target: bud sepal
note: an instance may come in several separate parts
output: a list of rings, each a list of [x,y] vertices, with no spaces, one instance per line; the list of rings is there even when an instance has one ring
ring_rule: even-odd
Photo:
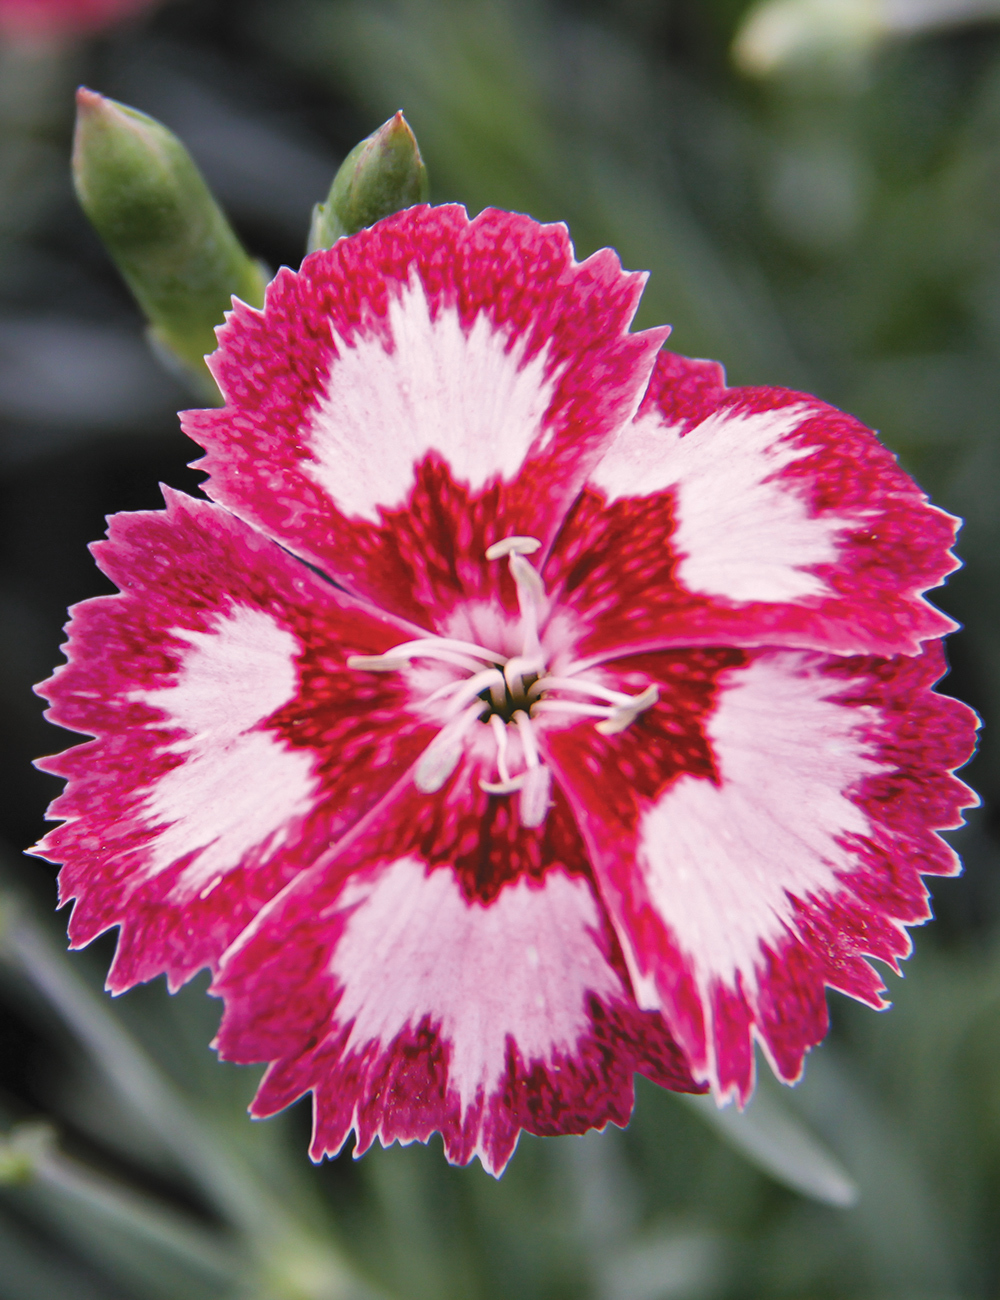
[[[353,234],[402,209],[427,201],[429,188],[427,172],[414,133],[400,111],[352,149],[337,172],[326,201],[315,206],[307,246],[308,252],[330,247],[340,238]]]
[[[216,347],[215,334],[235,296],[254,306],[262,306],[268,277],[263,266],[246,252],[182,142],[161,123],[137,110],[81,87],[77,94],[77,119],[73,156],[74,185],[81,204],[147,318],[153,350],[201,396],[218,403],[220,396],[203,358]]]

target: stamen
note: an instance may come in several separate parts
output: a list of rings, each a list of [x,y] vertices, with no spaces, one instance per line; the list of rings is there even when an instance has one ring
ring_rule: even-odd
[[[522,825],[529,828],[540,826],[544,822],[550,803],[552,777],[550,768],[543,765],[527,769],[519,798],[519,818]]]
[[[536,610],[544,605],[546,597],[544,585],[538,571],[517,552],[509,557],[509,566],[516,582],[522,615],[526,615],[529,611],[525,605]]]
[[[540,699],[532,705],[533,713],[565,713],[602,719],[595,724],[596,730],[605,735],[617,734],[631,725],[639,714],[655,704],[658,698],[658,687],[654,683],[636,697],[625,697],[625,702],[610,706],[593,705],[575,701]]]
[[[486,560],[491,561],[515,554],[532,554],[541,548],[541,542],[533,537],[513,535],[489,545],[485,553]]]
[[[414,784],[421,793],[434,793],[442,788],[460,761],[464,748],[463,739],[470,726],[479,719],[483,705],[479,702],[451,721],[432,740],[418,762],[414,772]]]
[[[347,668],[363,671],[380,672],[387,672],[400,671],[409,666],[409,659],[398,657],[394,658],[389,654],[372,656],[358,655],[347,656],[346,663]]]
[[[617,711],[616,707],[603,705],[589,704],[577,701],[542,699],[533,705],[532,710],[534,714],[545,713],[565,713],[606,719],[614,715]]]
[[[504,677],[511,695],[518,699],[524,695],[524,676],[531,674],[536,674],[544,670],[544,661],[539,648],[539,652],[533,655],[522,655],[511,657],[504,666]]]
[[[456,697],[452,703],[452,707],[457,710],[470,701],[480,696],[483,691],[488,688],[493,692],[494,688],[499,687],[502,697],[505,698],[504,689],[504,676],[496,669],[488,669],[462,681],[459,689],[455,692]],[[480,717],[485,704],[480,700]]]
[[[507,744],[507,726],[497,714],[490,716],[490,721],[497,747],[496,763],[500,780],[496,782],[491,782],[480,779],[479,784],[481,789],[490,794],[497,795],[506,795],[517,792],[523,784],[523,775],[512,779],[506,762]]]
[[[522,557],[538,550],[542,544],[534,537],[512,536],[492,544],[486,551],[487,561],[507,557],[511,573],[516,586],[522,622],[522,656],[533,659],[542,657],[538,630],[540,621],[548,609],[544,585],[538,571]],[[520,694],[523,686],[519,679],[509,676],[508,681],[513,693]]]
[[[518,552],[509,556],[509,566],[516,586],[523,631],[522,654],[526,656],[540,655],[540,643],[538,631],[540,619],[545,614],[546,599],[544,585],[537,571]]]
[[[465,748],[466,734],[477,720],[488,720],[495,740],[497,781],[479,780],[480,789],[493,796],[518,796],[518,816],[523,827],[542,826],[551,802],[552,773],[542,757],[532,719],[536,714],[559,713],[591,718],[600,734],[613,735],[626,729],[659,698],[655,684],[634,696],[579,676],[597,665],[583,661],[563,666],[561,676],[546,676],[547,663],[538,632],[550,610],[542,577],[524,557],[541,549],[539,539],[512,535],[494,543],[485,551],[488,561],[506,559],[516,588],[520,613],[521,653],[507,656],[468,641],[430,636],[404,642],[378,655],[348,656],[347,667],[363,671],[389,672],[406,670],[414,659],[435,660],[468,674],[443,683],[424,697],[423,704],[444,703],[448,720],[424,751],[414,768],[414,783],[419,791],[429,794],[441,790],[458,766]],[[510,722],[518,728],[524,768],[512,776],[508,761]],[[570,695],[583,698],[553,698],[553,693]]]
[[[564,677],[546,676],[533,683],[527,694],[530,702],[536,699],[543,693],[553,689],[566,690],[581,694],[589,694],[606,700],[614,704],[631,704],[633,697],[621,692],[610,689],[598,684]]]
[[[506,763],[507,741],[507,726],[496,713],[490,716],[490,724],[493,731],[497,747],[497,754],[496,758],[498,773],[502,783],[510,782],[510,774]]]
[[[429,637],[402,643],[377,656],[349,656],[346,662],[349,668],[370,671],[397,671],[407,667],[412,658],[426,658],[435,659],[474,671],[480,671],[483,661],[500,667],[505,663],[507,656],[486,649],[473,643],[445,638]]]
[[[618,733],[626,729],[636,718],[639,714],[656,703],[658,696],[658,687],[652,683],[648,688],[639,695],[633,698],[629,706],[615,710],[611,717],[596,724],[596,730],[602,734],[609,735]]]
[[[550,769],[541,762],[537,741],[530,719],[523,710],[517,710],[512,717],[520,732],[526,768],[518,776],[511,778],[506,763],[507,736],[505,726],[495,714],[491,720],[497,744],[497,767],[500,780],[496,782],[480,780],[480,788],[490,795],[504,796],[519,793],[518,813],[521,824],[530,828],[539,826],[544,822],[550,802],[552,778]]]
[[[505,702],[506,696],[503,674],[497,669],[486,669],[468,678],[457,679],[438,688],[426,697],[425,703],[432,703],[453,696],[452,705],[454,709],[460,708],[489,688],[495,703],[498,692],[501,703]]]
[[[435,657],[438,650],[448,650],[463,652],[491,663],[502,664],[506,657],[475,643],[455,639],[431,636],[403,643],[390,649],[386,654],[401,654],[408,651],[408,657],[420,657],[422,651],[427,651],[430,657]]]
[[[526,771],[514,778],[498,782],[491,782],[481,779],[478,784],[484,792],[495,795],[508,795],[519,792],[523,787],[527,775]]]
[[[522,710],[516,710],[513,715],[513,720],[518,727],[523,748],[526,766],[530,769],[540,766],[540,757],[536,737],[528,714]]]

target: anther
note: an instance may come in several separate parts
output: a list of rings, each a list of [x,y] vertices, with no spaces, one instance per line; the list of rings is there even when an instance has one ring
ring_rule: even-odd
[[[658,686],[652,684],[639,695],[632,698],[628,706],[623,705],[613,710],[611,716],[595,724],[595,729],[602,734],[607,735],[617,734],[629,727],[639,714],[655,704],[658,698]]]
[[[374,672],[389,672],[400,671],[409,666],[409,659],[386,654],[373,656],[357,655],[348,656],[346,660],[346,666],[351,669]]]
[[[485,792],[492,795],[505,796],[521,791],[524,785],[527,773],[522,773],[515,777],[497,782],[491,782],[484,779],[479,780],[479,786]]]
[[[655,704],[658,698],[658,687],[654,684],[635,697],[622,696],[621,703],[605,705],[588,704],[581,701],[542,698],[532,704],[533,713],[561,713],[601,719],[595,724],[595,729],[606,735],[616,734],[626,729],[641,713]],[[547,681],[543,681],[543,690],[547,689]]]
[[[541,547],[541,543],[538,539],[531,537],[514,535],[503,539],[492,544],[485,552],[486,559],[491,561],[515,554],[523,555],[535,553]]]

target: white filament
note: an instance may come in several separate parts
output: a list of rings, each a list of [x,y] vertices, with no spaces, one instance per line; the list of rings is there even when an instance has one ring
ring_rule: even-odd
[[[510,775],[506,760],[507,746],[507,730],[506,725],[496,713],[490,716],[490,722],[497,748],[496,763],[501,782],[505,784],[510,781]]]
[[[547,766],[539,765],[528,770],[525,774],[519,797],[519,819],[522,825],[529,828],[539,827],[544,821],[550,804],[551,784],[551,769]]]
[[[434,793],[442,788],[454,771],[460,761],[464,747],[464,735],[482,713],[481,703],[473,706],[447,724],[430,743],[418,762],[414,771],[414,785],[423,793]]]

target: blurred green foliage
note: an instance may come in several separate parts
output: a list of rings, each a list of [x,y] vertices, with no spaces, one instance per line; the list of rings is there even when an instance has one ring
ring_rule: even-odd
[[[180,118],[141,98],[170,47],[202,71],[200,111],[208,114],[205,86],[229,77],[231,129],[257,130],[261,156],[306,170],[311,156],[299,137],[278,153],[261,68],[345,123],[342,150],[402,106],[421,144],[437,200],[508,207],[568,223],[580,256],[611,243],[627,265],[652,272],[639,323],[673,322],[676,350],[723,360],[732,382],[806,387],[875,426],[942,506],[967,518],[960,549],[966,564],[939,599],[967,627],[953,642],[950,688],[995,720],[1000,689],[1000,92],[1000,25],[910,35],[851,64],[817,61],[755,84],[734,70],[730,47],[747,5],[736,0],[217,0],[206,19],[183,4],[91,55],[90,83],[155,113],[184,136]],[[1000,908],[995,823],[1000,756],[990,729],[969,775],[987,805],[954,840],[967,859],[965,879],[935,885],[939,923],[916,936],[917,953],[886,1017],[835,999],[835,1032],[782,1103],[826,1143],[859,1187],[856,1205],[841,1209],[799,1196],[758,1170],[679,1100],[639,1081],[637,1112],[627,1132],[522,1143],[502,1181],[445,1165],[437,1142],[308,1167],[304,1108],[261,1126],[244,1119],[253,1073],[218,1064],[206,1049],[216,1011],[200,982],[171,999],[159,983],[107,1004],[106,1015],[135,1038],[191,1122],[211,1132],[260,1204],[277,1198],[291,1227],[261,1245],[244,1213],[217,1194],[147,1108],[68,1029],[15,962],[5,964],[5,997],[23,1037],[46,1045],[35,1085],[0,1094],[2,1126],[52,1119],[55,1147],[39,1128],[15,1129],[0,1158],[12,1179],[0,1202],[0,1300],[335,1296],[362,1285],[408,1300],[751,1300],[985,1300],[1000,1293]],[[41,256],[28,234],[58,211],[51,166],[65,166],[51,100],[68,79],[49,68],[44,113],[0,89],[0,175],[23,177],[0,194],[0,241],[20,257]],[[295,226],[277,206],[261,207],[234,174],[215,174],[245,242]],[[108,455],[108,423],[90,422],[71,434],[90,464]],[[96,990],[108,948],[63,960]],[[67,433],[44,467],[51,479],[73,466]],[[29,671],[13,651],[3,680],[21,681]],[[11,609],[31,604],[14,585],[0,590]],[[17,300],[10,257],[0,289]],[[54,639],[34,634],[42,656],[54,657]],[[26,1150],[40,1171],[24,1181]],[[129,60],[147,79],[127,84]],[[97,589],[85,573],[77,596]],[[780,1091],[764,1079],[765,1103]]]

